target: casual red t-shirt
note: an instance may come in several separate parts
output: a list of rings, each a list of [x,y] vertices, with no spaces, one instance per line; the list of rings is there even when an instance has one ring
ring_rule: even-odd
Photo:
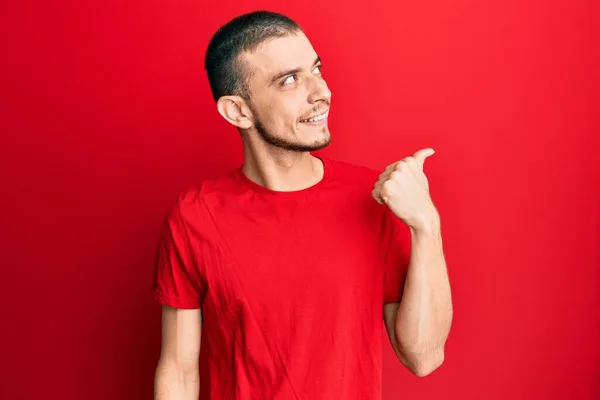
[[[367,168],[322,157],[325,175],[319,183],[307,189],[291,192],[275,192],[248,180],[241,168],[219,178],[203,182],[200,187],[184,192],[169,213],[160,237],[154,291],[159,302],[178,308],[192,309],[201,308],[203,317],[200,362],[200,398],[225,400],[250,399],[266,400],[381,399],[382,340],[384,336],[383,304],[400,301],[409,257],[409,230],[385,205],[379,205],[370,195],[379,173]]]

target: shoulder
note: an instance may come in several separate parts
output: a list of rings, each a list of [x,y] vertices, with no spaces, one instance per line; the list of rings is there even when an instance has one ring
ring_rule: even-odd
[[[170,218],[180,218],[185,221],[193,220],[197,220],[205,214],[207,209],[207,205],[217,203],[226,196],[230,196],[240,190],[240,186],[236,179],[235,171],[228,171],[217,176],[205,179],[193,186],[181,189],[175,192],[174,197],[171,201],[168,211]]]

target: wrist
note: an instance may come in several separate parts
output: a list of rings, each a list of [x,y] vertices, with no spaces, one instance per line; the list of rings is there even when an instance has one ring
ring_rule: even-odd
[[[431,211],[423,214],[412,223],[408,225],[412,232],[416,234],[438,234],[441,229],[441,223],[439,215],[435,209]]]

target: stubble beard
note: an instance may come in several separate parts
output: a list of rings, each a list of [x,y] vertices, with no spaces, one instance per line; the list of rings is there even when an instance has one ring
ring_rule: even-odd
[[[331,138],[329,130],[327,126],[321,128],[325,137],[320,140],[316,140],[312,143],[308,144],[289,141],[283,138],[277,136],[268,131],[260,119],[258,117],[255,121],[255,128],[260,136],[266,143],[283,150],[295,152],[312,152],[320,150],[328,146],[331,142]]]

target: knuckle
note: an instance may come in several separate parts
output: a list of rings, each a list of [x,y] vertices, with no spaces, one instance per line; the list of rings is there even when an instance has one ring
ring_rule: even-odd
[[[392,171],[391,176],[390,174],[391,179],[396,180],[400,179],[401,175],[402,177],[402,172],[401,170],[397,170],[393,172]]]
[[[392,189],[393,183],[391,180],[387,180],[389,181],[384,182],[381,189],[382,193],[387,195],[388,194],[389,194]]]

